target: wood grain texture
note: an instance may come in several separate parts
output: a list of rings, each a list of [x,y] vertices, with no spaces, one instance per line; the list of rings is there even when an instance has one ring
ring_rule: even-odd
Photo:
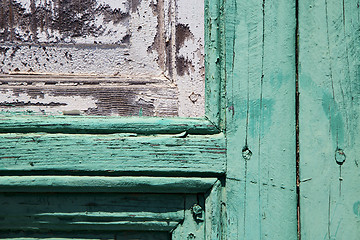
[[[130,135],[139,134],[145,135],[156,134],[179,134],[179,136],[189,134],[219,134],[219,129],[208,120],[196,118],[162,118],[130,117],[122,118],[116,117],[86,116],[38,116],[21,112],[16,114],[0,113],[0,133],[19,133],[42,132],[49,133],[94,134],[130,133]]]
[[[31,193],[1,193],[0,196],[1,205],[3,208],[0,214],[0,230],[13,230],[70,231],[68,230],[79,231],[90,230],[97,231],[127,231],[131,230],[144,231],[169,231],[176,227],[178,223],[184,219],[184,213],[185,199],[187,195],[181,194],[153,194],[87,193],[39,193],[35,194]]]
[[[170,80],[163,76],[129,76],[125,77],[105,76],[66,75],[60,76],[44,74],[42,75],[17,75],[0,75],[0,111],[5,112],[16,112],[25,111],[41,115],[68,115],[75,111],[74,115],[97,116],[158,116],[169,117],[178,116],[178,101],[179,93],[177,87]]]
[[[221,240],[226,239],[226,215],[225,204],[226,206],[225,199],[225,190],[224,186],[222,182],[218,180],[213,186],[205,197],[205,230],[206,240]]]
[[[206,83],[205,88],[206,96],[205,109],[207,118],[221,129],[224,129],[225,125],[225,103],[224,99],[225,95],[225,50],[224,45],[225,38],[224,31],[225,29],[224,24],[224,7],[225,5],[223,0],[205,0],[205,14],[206,18],[205,27],[205,62],[206,72],[205,77]]]
[[[66,107],[84,111],[88,115],[116,115],[120,116],[143,115],[139,111],[148,116],[162,116],[203,117],[205,100],[204,31],[204,1],[178,0],[163,0],[141,1],[123,0],[45,1],[36,0],[30,1],[22,0],[12,1],[0,1],[0,75],[5,78],[15,74],[32,75],[36,78],[40,74],[47,74],[59,76],[66,74],[74,76],[81,75],[87,76],[91,85],[82,85],[76,80],[70,85],[65,83],[55,84],[52,78],[43,79],[42,85],[0,85],[0,89],[5,98],[0,98],[0,109],[14,110],[20,107],[30,110],[60,112]],[[95,75],[138,79],[144,77],[161,79],[162,86],[152,86],[140,80],[135,88],[122,86],[116,83],[99,85],[95,84],[92,78]],[[159,106],[166,112],[152,111]],[[83,109],[76,109],[80,104]]]
[[[152,231],[148,232],[144,231],[137,232],[131,231],[117,231],[113,232],[93,231],[87,231],[83,232],[79,231],[63,232],[37,232],[11,231],[0,232],[1,239],[8,240],[36,240],[40,239],[55,240],[74,239],[79,240],[96,240],[100,239],[105,240],[158,240],[169,240],[169,233],[165,232],[156,232]]]
[[[48,175],[55,172],[65,172],[69,174],[79,172],[100,172],[112,174],[126,173],[169,174],[182,173],[222,174],[225,170],[226,149],[224,135],[222,134],[206,136],[180,135],[163,135],[143,137],[128,137],[121,135],[103,135],[79,134],[75,135],[67,134],[47,134],[36,133],[32,134],[0,134],[0,140],[2,144],[0,148],[0,172],[6,172],[19,171],[24,172],[49,171]]]
[[[217,178],[208,178],[160,177],[129,177],[131,176],[113,177],[85,176],[0,176],[0,192],[33,192],[37,193],[42,192],[119,192],[128,193],[132,192],[145,193],[204,193],[211,189],[214,184],[217,180]]]
[[[346,239],[353,240],[360,239],[360,189],[359,185],[360,177],[359,165],[360,127],[359,108],[360,94],[360,12],[358,0],[350,0],[338,1],[334,0],[316,1],[299,1],[299,26],[300,42],[299,49],[300,57],[299,61],[300,121],[300,198],[301,233],[302,239]]]
[[[226,184],[227,200],[227,238],[232,240],[245,239],[276,239],[293,240],[297,239],[297,210],[295,141],[296,143],[295,127],[295,1],[284,0],[276,1],[248,1],[232,0],[226,2],[225,14],[226,18],[226,81],[227,105],[226,114],[227,126],[226,130],[228,151],[227,158],[227,180]]]

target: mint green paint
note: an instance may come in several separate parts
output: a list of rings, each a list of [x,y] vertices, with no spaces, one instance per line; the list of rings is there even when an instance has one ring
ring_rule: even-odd
[[[342,1],[333,0],[321,1],[306,0],[299,2],[299,67],[299,81],[300,103],[299,113],[300,169],[300,212],[301,240],[324,239],[360,239],[360,223],[357,209],[360,193],[359,183],[360,179],[358,158],[360,153],[359,121],[360,123],[359,90],[357,86],[359,82],[358,67],[360,63],[359,32],[360,24],[359,11],[359,1],[346,0]]]
[[[273,118],[272,114],[273,114],[274,99],[252,99],[248,101],[244,100],[238,105],[243,106],[238,112],[230,107],[228,109],[228,114],[233,114],[234,112],[234,117],[238,117],[241,119],[246,121],[247,115],[247,104],[249,104],[249,124],[247,128],[248,134],[253,138],[257,137],[257,129],[261,128],[261,135],[263,136],[267,133],[270,128],[272,124]],[[261,121],[257,121],[257,117],[261,116]],[[261,104],[261,109],[260,107]]]
[[[97,134],[130,133],[135,133],[144,135],[155,134],[174,134],[184,132],[191,134],[215,134],[219,133],[219,129],[209,121],[205,119],[195,118],[168,118],[130,117],[121,118],[115,117],[98,117],[70,116],[36,116],[24,114],[18,115],[8,114],[0,115],[0,133],[15,132],[20,132],[24,133],[33,132],[61,133],[82,134],[86,133]]]
[[[280,89],[284,81],[286,81],[288,79],[292,78],[291,74],[290,76],[289,74],[284,76],[284,74],[283,74],[280,70],[276,71],[271,75],[268,77],[270,78],[269,81],[272,86],[275,92],[278,89]]]
[[[341,149],[344,144],[344,124],[340,109],[338,105],[331,94],[329,93],[324,92],[322,100],[322,106],[327,118],[329,119],[333,143],[333,145]]]
[[[225,37],[224,32],[225,28],[224,23],[224,0],[205,0],[205,66],[206,72],[205,76],[206,80],[205,84],[206,100],[205,104],[206,116],[210,121],[219,126],[220,130],[224,128],[224,121],[225,119],[224,114],[225,104],[224,100],[225,94],[225,68],[224,64],[225,52],[224,46]]]
[[[353,210],[354,214],[358,216],[359,218],[360,216],[360,201],[356,201],[358,202],[355,202],[353,206]]]
[[[297,239],[296,193],[295,102],[295,1],[282,0],[278,1],[249,1],[231,0],[225,2],[226,76],[226,94],[227,109],[226,113],[227,159],[227,180],[226,184],[227,204],[227,239],[281,239],[288,240]],[[241,150],[248,147],[252,154],[243,154]]]
[[[203,135],[193,135],[181,136],[177,135],[129,136],[118,134],[95,135],[89,134],[56,134],[34,133],[25,134],[17,133],[9,134],[0,134],[0,140],[2,144],[0,151],[0,170],[9,174],[20,172],[44,172],[48,174],[83,174],[118,175],[131,173],[137,175],[141,174],[150,175],[186,175],[190,174],[219,175],[225,173],[226,159],[226,149],[224,134],[201,136]]]
[[[103,192],[142,193],[206,193],[217,182],[217,178],[183,177],[144,177],[140,176],[136,177],[132,176],[117,176],[115,177],[105,176],[24,176],[0,176],[0,192],[56,192]]]

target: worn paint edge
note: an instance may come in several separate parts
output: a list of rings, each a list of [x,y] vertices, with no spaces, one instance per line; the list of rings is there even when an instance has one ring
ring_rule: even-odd
[[[203,193],[209,190],[217,180],[217,178],[169,177],[110,177],[88,176],[0,176],[0,191],[3,192],[90,192],[122,192],[161,193]]]
[[[206,117],[220,129],[224,129],[225,125],[225,51],[225,41],[224,34],[225,30],[224,11],[224,5],[223,0],[206,0],[205,3],[205,70],[205,109]]]
[[[200,118],[167,118],[147,117],[114,117],[82,116],[44,116],[22,115],[12,115],[0,114],[0,133],[30,133],[34,132],[57,133],[80,134],[102,134],[125,133],[133,133],[146,135],[153,134],[178,134],[184,132],[188,134],[217,134],[221,131],[213,123],[208,120]]]

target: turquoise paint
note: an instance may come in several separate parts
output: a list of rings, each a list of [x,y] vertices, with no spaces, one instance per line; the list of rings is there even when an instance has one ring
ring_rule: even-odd
[[[359,82],[358,67],[360,59],[359,37],[360,17],[356,1],[349,0],[339,1],[335,0],[319,1],[305,0],[299,2],[298,16],[299,32],[299,91],[300,95],[299,130],[300,157],[299,162],[299,169],[300,179],[311,179],[300,183],[300,213],[301,239],[349,239],[353,240],[360,239],[360,223],[358,216],[358,197],[360,193],[359,183],[360,177],[356,162],[359,155],[360,140],[358,130],[360,109],[358,105],[359,95],[358,86]]]
[[[353,210],[354,214],[358,217],[360,217],[360,201],[356,201],[358,202],[355,202],[353,206]]]
[[[333,144],[335,147],[339,148],[343,148],[344,144],[344,124],[342,115],[337,103],[335,101],[333,95],[328,92],[324,91],[322,99],[322,106],[327,118],[329,119]]]
[[[238,108],[232,107],[228,107],[228,112],[231,116],[234,112],[234,118],[238,118],[246,121],[248,117],[248,134],[253,138],[257,137],[260,131],[261,136],[266,135],[271,126],[273,119],[274,106],[275,104],[274,99],[254,99],[249,101],[245,100],[241,101]],[[248,112],[247,106],[250,110]]]
[[[228,220],[227,239],[235,240],[246,239],[280,239],[289,240],[297,239],[295,152],[295,37],[295,1],[249,1],[231,0],[225,2],[226,32],[226,95],[227,106],[226,117],[227,125],[226,129],[227,145],[227,180],[226,184],[227,202],[227,216]],[[250,160],[247,154],[241,152],[246,145],[252,153]]]
[[[274,70],[274,73],[271,74],[269,78],[269,82],[271,85],[274,91],[280,89],[284,81],[285,81],[292,78],[292,76],[287,74],[288,75],[284,75],[280,70]]]

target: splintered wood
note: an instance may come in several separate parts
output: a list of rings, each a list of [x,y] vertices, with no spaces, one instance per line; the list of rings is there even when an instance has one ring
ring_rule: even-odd
[[[195,117],[204,116],[204,81],[205,77],[204,60],[204,3],[200,0],[72,0],[68,1],[48,0],[5,0],[0,2],[0,112],[4,113],[25,112],[56,115],[63,114],[84,115],[131,116],[172,116]]]

